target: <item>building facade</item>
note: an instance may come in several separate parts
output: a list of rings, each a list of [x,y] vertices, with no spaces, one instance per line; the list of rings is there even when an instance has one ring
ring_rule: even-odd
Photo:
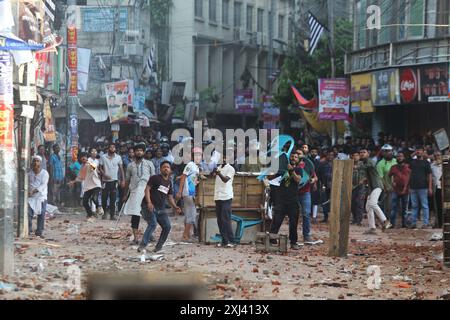
[[[255,102],[261,102],[263,94],[268,94],[276,85],[276,73],[281,67],[288,43],[292,39],[295,1],[247,0],[174,0],[170,18],[170,78],[174,81],[187,81],[185,94],[188,100],[198,100],[201,115],[210,112],[230,115],[225,119],[236,120],[232,116],[237,115],[234,98],[236,90],[241,89],[248,85],[253,91]],[[207,90],[218,97],[218,102],[213,105],[200,99]],[[273,48],[272,64],[268,61],[271,44]],[[258,111],[256,110],[249,115],[253,117],[251,121],[257,119]],[[273,8],[273,18],[269,15]]]
[[[346,72],[352,76],[352,99],[353,111],[359,112],[356,116],[370,121],[374,138],[380,131],[389,132],[398,136],[409,136],[443,128],[450,129],[449,90],[450,32],[450,2],[446,0],[418,0],[376,1],[360,0],[354,2],[354,38],[353,51],[346,58]]]

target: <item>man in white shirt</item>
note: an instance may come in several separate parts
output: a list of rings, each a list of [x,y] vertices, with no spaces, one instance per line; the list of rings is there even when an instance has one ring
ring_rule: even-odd
[[[87,218],[88,222],[94,222],[94,214],[90,203],[91,199],[97,209],[97,213],[102,212],[101,207],[98,201],[98,195],[101,188],[101,182],[99,176],[98,168],[97,164],[91,161],[91,158],[88,159],[86,152],[80,155],[80,160],[82,167],[77,178],[73,181],[69,183],[69,187],[78,181],[83,181],[83,198],[82,202],[87,214]]]
[[[214,200],[216,204],[216,208],[217,222],[222,239],[222,243],[218,243],[218,247],[223,247],[230,248],[234,247],[234,236],[231,225],[231,206],[234,195],[233,190],[233,182],[235,173],[235,169],[229,164],[229,160],[227,155],[227,160],[221,165],[213,171],[213,176],[216,176],[215,185]]]
[[[28,215],[29,235],[32,231],[32,220],[34,215],[38,216],[37,217],[37,228],[35,234],[37,236],[43,238],[43,234],[45,219],[47,200],[49,176],[48,172],[41,167],[42,163],[42,158],[39,156],[34,156],[32,159],[32,169],[28,172],[29,186],[29,197],[28,202],[29,206]]]
[[[120,177],[125,177],[124,173],[123,166],[122,158],[116,154],[116,148],[114,143],[110,143],[107,154],[103,155],[100,159],[100,169],[102,173],[104,185],[104,189],[102,191],[102,203],[103,211],[106,213],[108,197],[109,199],[110,219],[114,221],[116,206],[117,184],[119,180],[119,170],[120,172]],[[120,185],[122,189],[125,186],[125,182],[121,178]],[[106,214],[104,214],[102,219],[106,219]]]

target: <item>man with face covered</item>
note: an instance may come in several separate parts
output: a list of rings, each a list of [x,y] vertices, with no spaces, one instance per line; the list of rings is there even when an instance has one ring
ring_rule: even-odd
[[[123,212],[126,215],[131,215],[131,226],[134,240],[132,241],[136,244],[139,244],[138,235],[139,224],[141,215],[141,204],[144,197],[147,184],[151,176],[155,175],[155,169],[152,162],[144,159],[144,155],[146,148],[145,144],[139,144],[134,147],[134,160],[127,168],[126,175],[125,192],[123,198],[124,203]],[[127,191],[129,191],[129,195],[127,200]]]
[[[383,159],[377,163],[377,170],[378,174],[381,178],[383,183],[383,189],[385,198],[384,205],[384,212],[391,213],[391,206],[393,189],[392,180],[389,174],[392,167],[397,164],[397,160],[393,156],[393,147],[390,145],[383,145],[382,149]]]
[[[292,153],[290,157],[290,161],[287,167],[287,173],[280,172],[276,175],[283,175],[283,178],[279,187],[275,187],[272,192],[273,200],[273,220],[270,229],[270,233],[277,235],[286,215],[289,217],[289,238],[292,250],[299,250],[297,229],[299,217],[299,212],[298,189],[301,176],[301,170],[298,166],[299,162],[299,157],[297,153]],[[272,180],[275,176],[271,176],[268,180]]]

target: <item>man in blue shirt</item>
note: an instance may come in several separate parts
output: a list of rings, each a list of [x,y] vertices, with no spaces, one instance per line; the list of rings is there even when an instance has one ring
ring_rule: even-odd
[[[52,193],[53,204],[56,205],[61,203],[60,190],[64,180],[64,173],[62,161],[59,155],[60,149],[59,145],[54,145],[53,148],[54,153],[51,156],[49,160],[50,177]]]

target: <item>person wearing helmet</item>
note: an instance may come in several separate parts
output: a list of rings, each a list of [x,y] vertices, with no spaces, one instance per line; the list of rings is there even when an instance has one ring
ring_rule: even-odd
[[[193,151],[194,157],[194,161],[189,162],[185,167],[182,175],[180,179],[180,185],[179,190],[176,196],[176,201],[183,199],[183,210],[185,217],[185,227],[182,240],[185,241],[190,241],[191,230],[196,223],[197,219],[197,212],[194,200],[196,193],[196,187],[200,173],[199,165],[202,159],[203,151],[201,148],[195,147]]]
[[[166,142],[161,144],[161,149],[163,153],[163,157],[164,161],[169,161],[172,165],[174,161],[174,158],[170,150],[170,146],[168,142]]]
[[[141,214],[141,204],[144,198],[147,184],[151,176],[155,175],[155,169],[152,162],[144,159],[144,155],[146,148],[146,144],[137,144],[134,148],[134,161],[128,165],[126,173],[126,179],[125,190],[123,198],[124,205],[123,210],[124,215],[131,215],[131,226],[134,238],[134,243],[139,245],[138,236],[139,225]],[[129,189],[129,195],[127,199],[128,191]]]
[[[397,161],[393,155],[393,146],[386,144],[381,148],[383,159],[377,163],[377,170],[378,174],[382,180],[383,184],[383,190],[385,194],[384,205],[384,212],[389,213],[391,212],[391,210],[393,187],[392,179],[389,175],[390,170],[393,166],[397,165]]]

